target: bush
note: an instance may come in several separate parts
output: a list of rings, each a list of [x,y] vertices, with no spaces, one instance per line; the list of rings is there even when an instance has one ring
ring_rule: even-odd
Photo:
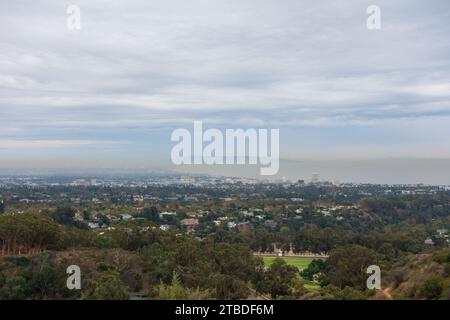
[[[445,250],[437,252],[433,256],[433,260],[438,263],[441,264],[446,262],[450,262],[450,250]]]
[[[236,300],[245,298],[248,294],[248,290],[246,284],[238,278],[228,275],[220,274],[215,276],[213,280],[213,284],[215,288],[216,298],[220,300]]]
[[[404,277],[405,275],[403,271],[399,270],[393,270],[389,276],[389,281],[390,279],[393,283],[393,287],[396,288],[404,281]]]
[[[0,298],[6,300],[25,300],[27,296],[28,285],[27,281],[24,277],[20,276],[14,276],[6,279],[5,283],[0,291]]]
[[[423,298],[432,300],[433,299],[439,299],[442,293],[444,286],[443,281],[440,277],[436,276],[432,276],[426,280],[422,285],[419,290],[419,296]]]
[[[112,271],[107,271],[102,274],[98,280],[94,282],[94,287],[92,291],[87,298],[95,300],[129,300],[130,296],[130,292],[128,287],[121,281],[119,273]]]
[[[165,285],[161,282],[159,286],[158,295],[158,300],[204,300],[211,299],[211,292],[208,290],[193,289],[182,287],[178,274],[174,272],[171,285]]]
[[[444,273],[445,277],[450,277],[450,263],[446,263],[444,267]]]

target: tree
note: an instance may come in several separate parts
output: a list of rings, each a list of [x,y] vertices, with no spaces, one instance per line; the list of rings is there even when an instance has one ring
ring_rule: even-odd
[[[55,210],[55,211],[53,215],[56,222],[63,225],[74,225],[75,221],[74,220],[76,210],[70,207],[60,207]]]
[[[293,246],[294,252],[299,253],[297,252],[311,251],[311,236],[307,230],[303,229],[298,231],[293,240]]]
[[[301,277],[305,279],[306,280],[313,281],[315,276],[319,275],[319,274],[325,270],[326,265],[324,260],[320,259],[314,259],[309,265],[308,267],[300,272]]]
[[[45,299],[48,297],[53,297],[60,288],[63,288],[63,281],[58,280],[58,276],[53,266],[47,263],[45,263],[37,268],[39,270],[34,271],[30,280],[30,285],[31,291],[35,291],[34,293],[38,299]]]
[[[151,267],[149,271],[149,277],[154,285],[158,285],[159,282],[170,283],[173,276],[173,272],[176,266],[174,252],[169,250],[160,243],[152,243],[154,244],[145,247],[140,250],[141,254],[146,261]]]
[[[90,220],[91,220],[92,215],[91,214],[89,211],[85,210],[83,212],[83,219],[87,221]]]
[[[211,291],[207,290],[200,290],[199,288],[193,289],[183,287],[181,283],[179,275],[175,271],[173,274],[171,285],[166,285],[162,282],[160,283],[158,293],[159,291],[158,298],[160,300],[202,300],[211,299],[212,297]]]
[[[105,271],[94,284],[94,289],[92,293],[89,298],[96,300],[128,300],[130,297],[130,293],[129,289],[120,279],[119,273],[112,271]]]
[[[143,211],[143,216],[151,221],[155,223],[158,223],[160,219],[158,211],[156,207],[153,206],[149,208],[145,208]]]
[[[377,259],[375,253],[371,250],[365,247],[357,245],[350,245],[352,246],[340,247],[332,251],[326,262],[325,275],[326,281],[342,289],[347,286],[363,290],[366,288],[367,273],[366,272],[368,266],[376,264]]]
[[[99,221],[101,225],[106,225],[107,227],[110,223],[110,220],[109,219],[106,215],[102,214],[98,214],[97,217],[97,218]]]
[[[343,290],[337,287],[332,285],[327,285],[319,290],[320,295],[322,300],[364,300],[368,298],[362,291],[346,286]]]
[[[256,282],[256,288],[258,292],[270,294],[273,299],[281,298],[286,296],[297,297],[303,293],[303,286],[298,277],[298,269],[293,266],[289,266],[283,259],[277,258],[272,264],[264,273],[262,281]]]
[[[220,300],[237,300],[246,298],[248,295],[248,289],[245,283],[237,278],[230,275],[220,274],[215,276],[212,282],[215,288],[216,294],[216,298]]]
[[[441,295],[444,288],[443,281],[439,276],[433,275],[424,282],[420,288],[419,292],[419,296],[430,300],[439,299]]]
[[[5,211],[5,205],[3,200],[0,200],[0,214],[3,214]]]
[[[28,253],[29,254],[37,254],[49,248],[55,248],[60,245],[61,235],[61,228],[50,219],[45,216],[37,214],[33,214],[23,213],[25,214],[13,215],[4,215],[0,216],[0,240],[1,248],[0,255],[11,255]]]

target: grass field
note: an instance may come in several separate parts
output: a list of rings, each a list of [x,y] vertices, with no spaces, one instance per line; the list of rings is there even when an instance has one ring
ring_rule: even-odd
[[[313,258],[297,257],[282,257],[283,261],[284,259],[288,265],[291,265],[296,267],[300,270],[302,270],[308,267],[311,262],[312,262]],[[269,267],[277,257],[263,257],[264,265],[267,267]]]

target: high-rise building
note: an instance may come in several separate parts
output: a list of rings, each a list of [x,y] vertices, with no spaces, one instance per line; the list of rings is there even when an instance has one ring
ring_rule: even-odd
[[[318,183],[319,181],[319,173],[313,173],[311,179],[311,183]]]

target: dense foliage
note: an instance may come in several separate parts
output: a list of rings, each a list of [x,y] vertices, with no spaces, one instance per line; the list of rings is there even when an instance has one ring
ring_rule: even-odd
[[[450,264],[447,239],[436,231],[450,229],[450,197],[448,191],[419,195],[384,194],[381,187],[350,188],[343,190],[336,188],[255,185],[250,187],[238,187],[232,192],[218,188],[205,190],[190,186],[169,186],[151,191],[159,201],[134,203],[133,194],[140,196],[150,192],[144,188],[74,187],[63,186],[34,189],[19,187],[4,193],[5,202],[0,201],[0,299],[122,299],[137,298],[160,299],[244,299],[249,297],[280,299],[361,299],[384,298],[450,299]],[[253,253],[273,253],[275,248],[294,253],[323,254],[323,258],[314,260],[304,271],[291,266],[281,259],[277,259],[268,268]],[[383,290],[366,290],[367,268],[371,265],[381,266]],[[82,290],[68,290],[66,268],[71,265],[79,265],[82,271]],[[180,223],[191,215],[195,216],[198,223],[192,230]],[[50,197],[50,204],[19,202],[25,195],[30,202]],[[185,195],[194,195],[201,200],[187,201]],[[228,223],[242,224],[245,228],[229,227]],[[308,282],[318,285],[314,290],[307,289]],[[242,214],[250,208],[255,212],[248,216]],[[172,215],[161,215],[166,211],[177,211]],[[96,227],[91,229],[87,223],[95,223]],[[168,200],[169,196],[174,197],[181,200]],[[120,217],[129,213],[130,219]]]

